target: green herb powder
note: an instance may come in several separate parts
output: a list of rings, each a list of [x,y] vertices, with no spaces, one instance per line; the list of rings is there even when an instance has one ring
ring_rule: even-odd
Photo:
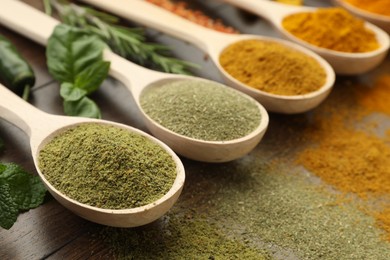
[[[160,198],[169,191],[176,177],[176,166],[174,160],[165,150],[155,143],[143,136],[115,126],[93,124],[82,124],[60,134],[54,138],[39,152],[39,167],[46,178],[54,187],[71,198],[85,204],[106,209],[124,209],[142,206],[150,203]]]
[[[170,82],[157,87],[152,87],[147,89],[142,93],[140,101],[143,109],[145,113],[158,123],[172,131],[188,137],[209,141],[224,141],[231,140],[243,137],[255,130],[260,124],[261,116],[256,102],[247,98],[240,93],[232,89],[217,83],[198,80],[178,80],[180,81]]]

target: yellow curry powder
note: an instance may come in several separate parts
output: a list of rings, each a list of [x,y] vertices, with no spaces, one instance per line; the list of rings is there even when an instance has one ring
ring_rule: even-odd
[[[345,0],[345,1],[354,6],[369,12],[387,16],[390,16],[390,1],[388,0]]]
[[[309,43],[320,47],[342,52],[357,53],[367,52],[375,50],[379,48],[379,44],[374,33],[365,27],[364,21],[353,16],[342,8],[338,8],[320,8],[314,12],[303,12],[290,15],[285,18],[282,23],[283,27],[289,32],[295,36]]]
[[[258,90],[281,95],[297,95],[309,93],[317,90],[326,83],[326,73],[319,63],[313,58],[305,54],[278,43],[258,40],[243,40],[228,46],[221,54],[219,58],[220,65],[234,78],[243,83]]]
[[[378,221],[378,225],[384,230],[385,230],[387,234],[385,238],[387,240],[390,242],[390,206],[389,206],[382,211],[375,213],[374,216],[377,220]]]
[[[297,163],[302,165],[308,170],[319,177],[325,182],[343,192],[355,194],[367,201],[379,201],[381,206],[378,212],[378,208],[367,207],[366,211],[375,218],[378,224],[386,233],[385,239],[390,240],[390,129],[384,124],[384,134],[376,133],[381,122],[372,123],[368,118],[375,121],[375,112],[380,112],[390,116],[389,106],[384,105],[390,98],[390,75],[385,75],[378,78],[377,83],[372,87],[365,86],[343,85],[338,86],[327,101],[322,104],[313,114],[313,122],[303,132],[304,139],[316,145],[305,148],[297,154]]]
[[[390,75],[383,75],[376,80],[375,84],[371,87],[362,89],[362,91],[358,92],[358,102],[363,106],[369,110],[374,111],[381,112],[390,115]]]
[[[307,134],[312,135],[318,135],[321,139],[316,147],[308,148],[301,153],[298,158],[298,162],[302,163],[307,169],[320,177],[324,181],[342,191],[355,193],[366,199],[369,195],[382,196],[390,193],[390,146],[382,139],[371,134],[368,134],[362,131],[357,131],[341,125],[336,125],[328,129],[316,129],[317,133],[313,132]],[[386,141],[390,142],[390,139]]]

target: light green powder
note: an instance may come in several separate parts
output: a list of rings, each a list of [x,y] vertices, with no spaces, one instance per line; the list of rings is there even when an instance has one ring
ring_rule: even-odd
[[[178,80],[180,81],[170,82],[158,87],[152,87],[147,89],[142,93],[140,101],[144,112],[152,118],[156,122],[178,134],[197,139],[209,141],[222,141],[231,140],[243,137],[255,130],[260,125],[261,115],[259,109],[255,101],[247,98],[240,93],[232,89],[217,83],[198,80]]]
[[[126,209],[146,205],[160,198],[169,191],[176,177],[176,165],[173,159],[165,150],[155,143],[143,136],[120,128],[107,125],[91,124],[83,124],[66,131],[57,136],[52,140],[39,152],[39,168],[50,183],[57,189],[69,197],[82,203],[97,207],[109,209]]]

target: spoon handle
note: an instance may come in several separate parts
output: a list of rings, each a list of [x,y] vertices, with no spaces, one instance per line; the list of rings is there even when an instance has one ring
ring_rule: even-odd
[[[173,36],[179,39],[192,43],[206,53],[210,53],[210,49],[214,46],[220,44],[220,42],[230,39],[230,34],[218,32],[199,25],[154,5],[142,0],[117,0],[113,1],[101,0],[81,0],[85,2],[125,18]]]
[[[42,12],[22,2],[14,0],[1,0],[3,8],[0,8],[0,23],[7,27],[20,33],[42,45],[46,45],[47,41],[56,25],[59,24],[59,21],[51,17],[46,15],[42,15]]]
[[[295,6],[281,3],[273,2],[266,0],[222,0],[222,1],[238,7],[247,11],[258,15],[263,17],[273,23],[275,27],[280,27],[282,21],[284,17],[292,13],[301,11],[311,10],[311,8],[302,6]]]
[[[28,5],[22,2],[14,0],[1,0],[2,2],[7,8],[0,8],[0,23],[8,27],[33,40],[42,45],[46,45],[48,40],[54,29],[60,22],[59,21]],[[104,52],[104,59],[111,62],[110,71],[110,75],[124,83],[127,88],[131,90],[132,94],[137,97],[144,87],[150,83],[159,79],[168,77],[165,73],[161,73],[146,69],[130,62],[107,49]]]
[[[38,109],[7,89],[7,88],[0,84],[0,117],[6,120],[16,126],[22,130],[30,137],[35,128],[39,128],[43,126],[47,126],[48,122],[48,118],[50,115]]]

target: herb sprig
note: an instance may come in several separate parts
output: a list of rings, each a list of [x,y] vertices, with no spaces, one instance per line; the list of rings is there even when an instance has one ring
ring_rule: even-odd
[[[190,68],[198,68],[198,65],[189,62],[166,56],[169,54],[169,47],[161,44],[150,43],[146,42],[144,31],[140,28],[130,28],[119,25],[119,18],[93,9],[88,7],[79,6],[66,1],[50,0],[43,0],[46,12],[51,15],[53,11],[57,12],[63,22],[69,25],[85,29],[101,38],[115,53],[138,64],[158,70],[170,73],[181,74],[191,74]]]

